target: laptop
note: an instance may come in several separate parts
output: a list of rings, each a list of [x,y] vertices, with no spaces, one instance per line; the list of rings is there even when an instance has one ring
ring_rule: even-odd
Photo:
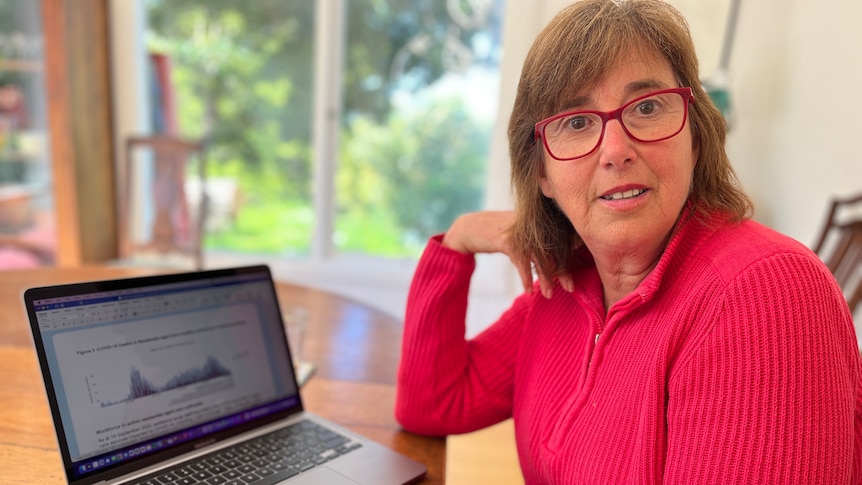
[[[33,288],[24,292],[24,300],[44,381],[65,472],[69,484],[275,484],[401,484],[419,481],[426,474],[426,466],[304,410],[293,367],[270,268],[264,265]]]

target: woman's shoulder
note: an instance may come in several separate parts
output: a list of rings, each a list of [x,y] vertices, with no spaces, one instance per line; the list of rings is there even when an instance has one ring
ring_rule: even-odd
[[[755,251],[759,254],[763,253],[770,254],[778,252],[792,252],[813,255],[812,251],[802,243],[776,230],[750,219],[739,222],[725,222],[713,233],[710,242],[717,247],[722,247],[729,252],[737,252],[742,251],[746,252]]]
[[[731,279],[748,269],[757,267],[761,263],[771,260],[784,259],[788,264],[811,268],[815,268],[817,272],[828,271],[819,258],[812,250],[800,242],[782,233],[753,220],[748,219],[740,222],[723,222],[719,224],[700,228],[701,241],[696,252],[696,257],[705,259],[726,279]]]

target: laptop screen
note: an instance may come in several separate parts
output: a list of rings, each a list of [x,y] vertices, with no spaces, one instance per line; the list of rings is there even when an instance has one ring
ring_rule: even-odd
[[[268,268],[258,267],[29,289],[25,298],[55,420],[69,480],[85,477],[132,463],[183,452],[238,432],[301,407],[277,300]]]

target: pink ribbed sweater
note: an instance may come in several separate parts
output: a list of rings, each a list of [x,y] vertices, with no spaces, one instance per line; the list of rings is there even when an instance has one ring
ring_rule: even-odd
[[[576,290],[570,294],[557,284],[549,301],[537,291],[519,297],[498,321],[472,340],[464,340],[469,281],[475,266],[474,258],[442,247],[439,236],[431,240],[417,268],[408,299],[395,417],[408,431],[435,436],[468,432],[514,417],[520,464],[527,484],[859,484],[862,437],[861,365],[851,316],[833,278],[812,252],[796,242],[752,221],[710,229],[693,219],[682,224],[657,265],[637,289],[604,312],[600,282],[595,268],[588,263],[574,275]]]

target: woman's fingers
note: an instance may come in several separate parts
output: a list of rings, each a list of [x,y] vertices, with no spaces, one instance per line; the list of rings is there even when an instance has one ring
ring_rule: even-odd
[[[549,277],[542,272],[537,264],[534,269],[538,279],[541,293],[546,299],[550,299],[553,295],[554,279],[555,278]],[[570,293],[574,291],[574,284],[572,275],[567,273],[557,276],[557,280],[562,288],[566,291]]]
[[[566,291],[570,293],[574,291],[574,283],[571,274],[566,273],[559,276],[558,279],[561,285]]]
[[[509,237],[509,230],[514,222],[515,216],[514,212],[508,211],[485,211],[465,214],[457,218],[443,237],[443,245],[457,251],[468,254],[485,253],[502,253],[508,255],[517,269],[525,292],[532,293],[534,286],[534,276],[538,277],[540,291],[544,297],[550,299],[553,295],[554,277],[543,274],[533,260],[521,261],[518,255],[513,254],[512,246]],[[567,291],[572,292],[574,287],[571,275],[567,274],[558,277],[561,286]]]
[[[538,277],[540,290],[542,294],[546,299],[550,299],[552,297],[553,289],[553,281],[549,278],[542,272],[538,266],[536,266],[536,272]]]
[[[513,263],[518,271],[525,293],[531,293],[533,289],[533,277],[532,266],[529,261],[523,262],[518,262],[513,259]]]

